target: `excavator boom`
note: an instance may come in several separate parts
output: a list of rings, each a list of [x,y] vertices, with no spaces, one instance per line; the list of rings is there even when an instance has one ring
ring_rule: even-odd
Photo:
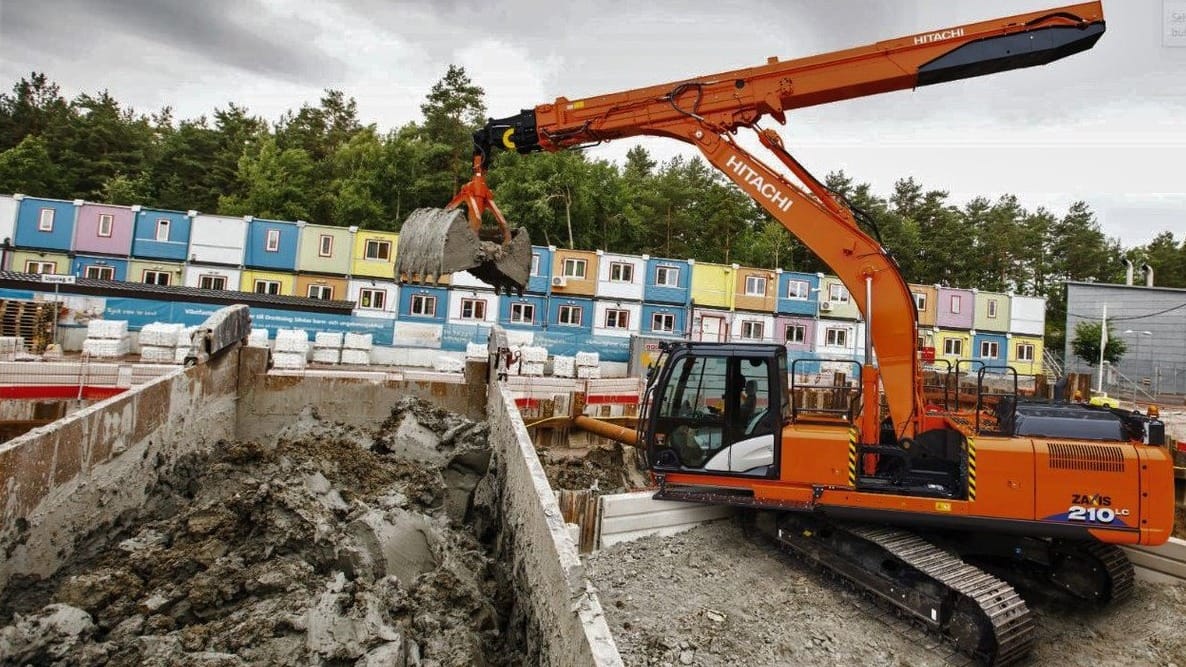
[[[504,119],[492,119],[474,134],[475,177],[443,212],[418,211],[401,241],[398,272],[403,280],[467,269],[501,289],[521,291],[529,269],[529,243],[523,230],[512,234],[485,184],[485,172],[494,150],[554,151],[643,135],[670,137],[691,144],[835,271],[865,318],[869,333],[862,381],[870,395],[883,384],[894,429],[901,437],[912,436],[918,428],[921,393],[916,357],[916,313],[912,294],[889,254],[858,226],[851,213],[783,149],[781,139],[771,131],[761,133],[762,142],[804,183],[800,188],[741,148],[732,138],[739,128],[753,128],[766,115],[782,123],[788,110],[1042,64],[1091,48],[1106,29],[1100,2],[1090,2],[920,33],[856,48],[782,62],[772,58],[764,65],[571,101],[563,97]],[[483,211],[490,210],[500,227],[501,248],[479,238]],[[861,430],[865,441],[875,441],[879,417],[872,408],[862,416]],[[468,219],[448,212],[463,203],[468,207]],[[873,349],[877,354],[879,375],[871,369]]]

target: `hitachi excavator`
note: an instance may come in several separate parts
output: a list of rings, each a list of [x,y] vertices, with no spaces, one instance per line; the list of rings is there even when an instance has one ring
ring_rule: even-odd
[[[915,300],[890,254],[863,230],[849,208],[790,155],[777,133],[756,126],[767,115],[782,124],[792,109],[1044,64],[1090,49],[1105,32],[1102,5],[1091,2],[931,31],[837,52],[797,59],[585,99],[562,99],[489,123],[475,134],[474,177],[446,210],[418,210],[403,228],[398,269],[404,279],[419,280],[467,269],[501,290],[522,290],[531,257],[526,232],[511,230],[493,200],[484,178],[493,150],[556,151],[642,134],[687,141],[822,259],[843,282],[863,315],[868,332],[863,358],[852,362],[860,383],[847,406],[823,410],[798,405],[804,367],[780,345],[672,341],[650,371],[637,431],[577,416],[575,426],[644,447],[659,498],[752,507],[760,526],[787,549],[834,571],[870,595],[924,625],[985,664],[1007,664],[1025,657],[1033,641],[1035,620],[1006,575],[1015,572],[1096,604],[1122,599],[1133,590],[1133,568],[1117,544],[1157,545],[1169,539],[1173,520],[1173,470],[1162,423],[1153,417],[1093,406],[1025,402],[1016,390],[993,394],[981,390],[989,380],[1010,377],[1011,369],[980,368],[971,407],[924,401]],[[734,139],[741,129],[750,129],[799,184],[756,159]],[[491,238],[484,237],[482,215],[488,210],[499,226]]]

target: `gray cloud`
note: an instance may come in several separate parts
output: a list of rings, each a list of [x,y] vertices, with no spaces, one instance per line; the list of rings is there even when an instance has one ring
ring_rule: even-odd
[[[257,0],[207,0],[201,3],[182,0],[59,0],[35,3],[5,2],[0,21],[0,42],[4,51],[30,51],[85,60],[94,48],[108,53],[124,49],[123,58],[153,61],[158,54],[127,48],[134,39],[236,70],[286,81],[333,81],[345,72],[345,64],[321,51],[314,42],[321,28],[297,18],[276,16]]]

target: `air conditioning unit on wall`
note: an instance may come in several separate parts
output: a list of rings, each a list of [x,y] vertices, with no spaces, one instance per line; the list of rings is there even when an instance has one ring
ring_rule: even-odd
[[[562,276],[556,276],[552,278],[551,285],[554,287],[565,287],[567,283],[567,278]]]
[[[824,301],[819,304],[819,308],[821,312],[831,312],[833,308],[833,303],[830,301]]]

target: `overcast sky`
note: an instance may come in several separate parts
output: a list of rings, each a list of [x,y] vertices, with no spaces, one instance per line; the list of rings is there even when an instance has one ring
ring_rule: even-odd
[[[975,21],[1058,6],[1058,0],[897,0],[725,0],[560,2],[465,0],[0,0],[0,84],[4,89],[33,70],[44,72],[69,96],[104,89],[142,113],[172,105],[176,118],[196,117],[233,101],[272,121],[333,87],[357,99],[362,120],[386,129],[417,119],[424,96],[452,62],[463,66],[485,91],[489,114],[501,117],[561,96],[575,98],[761,64],[769,55],[787,59]],[[928,188],[948,190],[957,203],[977,195],[1017,194],[1026,208],[1048,207],[1061,214],[1072,200],[1087,200],[1098,214],[1105,232],[1129,246],[1146,242],[1159,231],[1170,230],[1181,241],[1186,226],[1186,0],[1104,0],[1107,32],[1093,50],[1045,66],[807,109],[792,114],[781,131],[787,145],[819,176],[838,168],[888,196],[895,178],[913,176]],[[688,151],[676,141],[651,139],[643,143],[660,160]],[[634,143],[622,141],[594,149],[595,156],[619,160]]]

